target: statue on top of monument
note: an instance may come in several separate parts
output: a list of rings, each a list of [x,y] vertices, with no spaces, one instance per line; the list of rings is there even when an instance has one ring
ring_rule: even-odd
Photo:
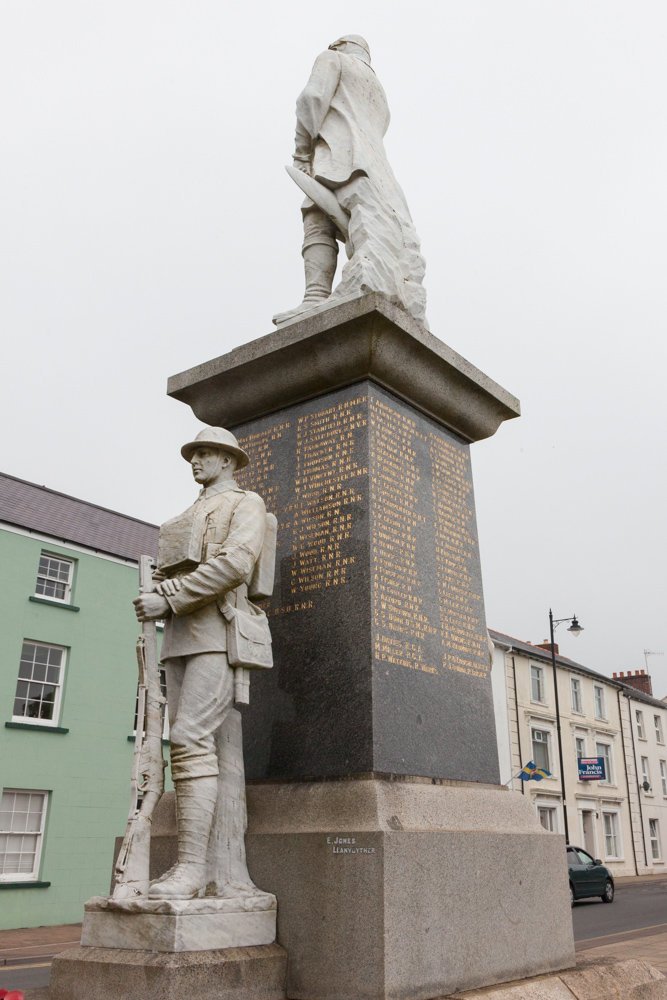
[[[380,292],[425,325],[426,292],[422,284],[425,268],[418,237],[403,194],[387,160],[383,142],[390,118],[386,95],[371,66],[369,44],[359,35],[344,35],[318,56],[306,87],[297,100],[294,166],[286,169],[307,196],[301,207],[304,224],[305,297],[299,306],[272,318],[277,327],[293,321],[324,302],[361,292]],[[332,291],[338,255],[338,242],[344,243],[348,259],[336,290]]]

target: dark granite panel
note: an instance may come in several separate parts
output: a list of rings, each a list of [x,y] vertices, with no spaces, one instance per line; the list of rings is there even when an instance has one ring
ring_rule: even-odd
[[[365,386],[345,389],[286,410],[233,429],[251,457],[251,465],[238,476],[239,483],[260,493],[279,520],[276,585],[273,598],[265,603],[272,631],[275,667],[269,671],[257,671],[251,678],[250,706],[243,715],[246,778],[337,775],[373,771],[372,688],[370,621],[368,457],[368,398]]]
[[[369,422],[374,680],[373,685],[374,764],[377,771],[490,782],[498,782],[497,750],[469,445],[377,386],[369,386]]]
[[[488,782],[498,781],[497,753],[468,444],[384,390],[366,381],[233,429],[252,458],[249,468],[238,476],[241,484],[260,493],[279,521],[276,590],[266,605],[274,642],[275,669],[253,673],[250,705],[244,713],[244,742],[247,779],[321,777],[374,771]]]

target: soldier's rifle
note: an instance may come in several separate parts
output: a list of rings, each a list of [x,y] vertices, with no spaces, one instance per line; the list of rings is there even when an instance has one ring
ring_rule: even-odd
[[[150,840],[153,812],[164,791],[164,769],[166,765],[162,753],[162,711],[165,701],[161,689],[157,648],[156,625],[153,620],[142,623],[142,633],[137,642],[137,654],[139,674],[138,699],[134,754],[131,781],[131,804],[126,831],[115,869],[116,882],[113,894],[114,899],[126,899],[147,895],[149,886]],[[140,558],[139,569],[140,594],[153,592],[153,559],[145,555]]]

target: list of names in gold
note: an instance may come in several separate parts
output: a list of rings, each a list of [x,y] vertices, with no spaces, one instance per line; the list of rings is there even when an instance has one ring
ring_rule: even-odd
[[[489,657],[483,618],[483,604],[479,575],[472,573],[478,562],[473,503],[473,487],[470,469],[470,458],[467,448],[452,442],[439,433],[431,431],[428,436],[432,473],[432,487],[441,642],[444,649],[444,666],[474,676],[486,677],[489,671]]]
[[[418,539],[423,533],[427,521],[417,486],[422,476],[417,454],[419,442],[427,440],[415,421],[372,394],[369,401],[371,477],[370,481],[372,602],[374,653],[376,659],[433,674],[438,673],[438,666],[429,655],[430,639],[438,633],[426,609],[423,583],[419,574]]]
[[[367,426],[366,394],[352,398],[297,417],[296,447],[295,501],[292,522],[292,549],[291,594],[312,592],[342,585],[349,581],[355,557],[351,552],[352,523],[355,504],[362,500],[360,477],[368,472],[355,441]]]
[[[280,484],[275,472],[276,464],[274,449],[279,441],[288,433],[290,426],[289,421],[283,421],[265,429],[238,436],[240,446],[246,451],[250,459],[249,465],[243,470],[236,474],[236,478],[242,488],[254,491],[263,498],[268,511],[275,511],[280,503],[278,496]]]

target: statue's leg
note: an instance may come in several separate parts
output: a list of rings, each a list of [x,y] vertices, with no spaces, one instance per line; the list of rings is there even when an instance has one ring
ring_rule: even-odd
[[[216,735],[216,744],[219,768],[217,804],[209,843],[206,875],[207,895],[230,896],[253,894],[257,891],[248,874],[245,847],[245,834],[247,826],[246,796],[242,738],[242,720],[239,711],[230,710]]]
[[[304,228],[304,240],[302,250],[305,275],[305,291],[304,298],[300,305],[293,309],[273,316],[273,321],[277,326],[282,325],[325,301],[331,294],[337,264],[338,248],[336,237],[337,230],[335,225],[320,209],[313,205],[303,210]]]
[[[191,898],[203,892],[206,884],[206,860],[218,793],[218,760],[214,738],[232,705],[234,676],[224,653],[208,653],[185,658],[185,668],[174,721],[170,731],[172,777],[176,791],[178,830],[178,864],[168,877],[152,885],[149,894],[152,898]]]

